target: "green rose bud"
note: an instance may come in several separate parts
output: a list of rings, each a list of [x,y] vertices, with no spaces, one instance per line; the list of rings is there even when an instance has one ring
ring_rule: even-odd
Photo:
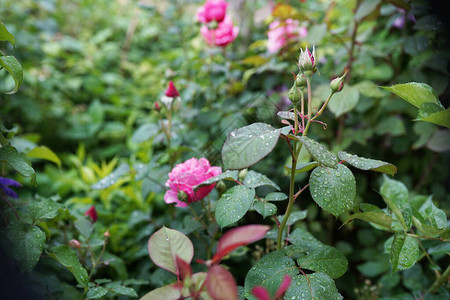
[[[346,76],[348,72],[348,70],[346,70],[344,74],[340,77],[338,77],[334,79],[330,82],[330,87],[333,92],[338,92],[342,91],[344,85],[344,81]]]
[[[288,97],[291,102],[295,104],[299,102],[301,99],[301,93],[299,89],[299,87],[298,89],[295,82],[294,84],[288,93]]]
[[[298,73],[296,77],[295,84],[298,88],[305,87],[307,86],[306,77],[304,74]]]

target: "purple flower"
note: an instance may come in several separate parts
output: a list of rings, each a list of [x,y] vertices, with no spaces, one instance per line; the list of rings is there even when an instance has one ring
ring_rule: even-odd
[[[18,196],[15,191],[8,187],[10,186],[21,187],[22,185],[18,182],[12,179],[1,177],[0,178],[0,190],[4,192],[6,195],[14,198],[18,198]]]

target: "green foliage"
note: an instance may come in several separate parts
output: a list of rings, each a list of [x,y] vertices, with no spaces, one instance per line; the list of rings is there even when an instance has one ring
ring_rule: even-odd
[[[215,215],[218,225],[222,228],[230,225],[240,220],[246,213],[250,207],[253,201],[255,194],[255,189],[240,185],[237,185],[226,191],[221,197],[218,201],[216,206]]]

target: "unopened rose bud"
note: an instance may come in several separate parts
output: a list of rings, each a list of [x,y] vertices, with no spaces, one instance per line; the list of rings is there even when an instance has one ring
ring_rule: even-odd
[[[158,101],[155,101],[154,106],[155,109],[158,113],[161,109],[161,106]]]
[[[242,182],[245,178],[248,173],[248,169],[244,169],[240,171],[238,175],[238,179]]]
[[[296,83],[294,83],[294,84],[288,93],[288,97],[291,102],[295,104],[299,102],[301,99],[301,91],[300,93],[299,88],[296,87]]]
[[[110,233],[108,229],[104,234],[103,236],[106,238],[109,238],[110,237]]]
[[[313,47],[313,52],[311,53],[307,47],[305,51],[304,52],[301,48],[301,53],[299,59],[299,65],[300,69],[302,72],[309,71],[313,71],[315,67],[315,47]]]
[[[73,239],[68,242],[69,246],[75,248],[79,249],[81,247],[81,243],[77,240],[75,239]]]
[[[220,180],[216,185],[216,189],[217,189],[220,195],[222,195],[227,189],[225,182],[222,180]]]
[[[168,97],[174,98],[180,96],[179,92],[178,91],[172,81],[170,81],[167,88],[165,92],[165,95]]]
[[[295,84],[298,88],[305,87],[307,86],[306,77],[304,74],[298,73],[296,77]]]
[[[92,221],[92,222],[96,222],[96,221],[98,217],[95,207],[96,206],[91,206],[85,213],[84,215],[89,217]]]
[[[338,77],[334,79],[330,82],[330,87],[331,89],[334,93],[342,91],[342,90],[344,86],[344,81],[346,76],[348,72],[348,70],[346,70],[344,74],[340,77]]]
[[[183,191],[179,191],[177,194],[178,201],[179,200],[183,202],[188,203],[188,197],[187,193]]]

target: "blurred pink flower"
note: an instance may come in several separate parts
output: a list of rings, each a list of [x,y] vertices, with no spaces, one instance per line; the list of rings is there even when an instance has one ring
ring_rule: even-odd
[[[201,27],[200,31],[205,40],[211,45],[221,46],[225,46],[234,41],[237,36],[239,32],[239,28],[237,26],[233,26],[232,20],[227,16],[220,24],[219,22],[217,29],[210,29],[205,25]]]
[[[195,159],[197,158],[191,158],[183,163],[176,165],[169,174],[169,178],[166,183],[166,186],[170,188],[165,194],[164,199],[167,204],[176,203],[176,207],[185,207],[190,203],[198,201],[204,198],[211,192],[215,185],[213,184],[199,188],[198,190],[194,192],[193,187],[210,178],[218,175],[222,173],[221,167],[211,167],[209,161],[205,158]],[[179,200],[178,195],[179,192],[184,192],[187,196],[187,203]]]
[[[299,26],[299,21],[291,19],[287,19],[283,22],[276,20],[269,25],[268,40],[267,46],[270,53],[275,53],[288,44],[290,40],[306,37],[308,33],[307,28]]]
[[[225,0],[206,0],[204,6],[198,8],[197,13],[197,20],[202,23],[208,23],[212,21],[216,21],[219,23],[223,21],[225,17],[228,4]]]
[[[96,222],[98,218],[97,212],[96,211],[95,206],[91,206],[85,213],[84,215],[89,217],[92,221],[92,222]]]

